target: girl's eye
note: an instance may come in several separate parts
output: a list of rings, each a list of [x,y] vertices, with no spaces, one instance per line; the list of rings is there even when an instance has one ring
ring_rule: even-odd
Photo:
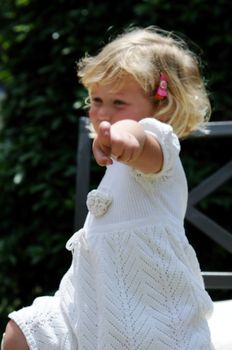
[[[91,102],[96,105],[100,105],[102,102],[102,100],[101,99],[96,97],[97,98],[93,98],[92,97]]]
[[[115,100],[114,103],[114,105],[119,106],[124,106],[126,103],[124,101],[120,100]]]

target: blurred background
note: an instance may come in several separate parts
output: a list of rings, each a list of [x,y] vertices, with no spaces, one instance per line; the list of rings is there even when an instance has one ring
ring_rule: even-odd
[[[183,1],[142,0],[107,1],[57,0],[52,1],[36,0],[0,0],[0,333],[4,330],[8,312],[28,304],[37,296],[45,294],[53,294],[71,261],[70,253],[64,249],[64,245],[74,231],[75,184],[78,118],[87,113],[83,107],[86,93],[76,78],[76,62],[87,52],[93,55],[111,38],[129,26],[143,26],[155,25],[167,30],[173,31],[188,39],[190,46],[200,57],[203,63],[202,68],[210,94],[213,110],[212,121],[232,120],[232,100],[231,51],[232,37],[230,0],[195,0]],[[181,155],[188,179],[190,189],[226,162],[231,156],[231,139],[218,140],[184,141]],[[231,256],[189,224],[186,224],[188,238],[196,250],[203,270],[220,271],[232,271]],[[199,208],[222,226],[231,232],[231,183],[227,182],[199,204]],[[91,175],[91,187],[95,186],[102,175],[102,170],[92,162]],[[231,291],[217,291],[209,290],[214,300],[232,298]]]

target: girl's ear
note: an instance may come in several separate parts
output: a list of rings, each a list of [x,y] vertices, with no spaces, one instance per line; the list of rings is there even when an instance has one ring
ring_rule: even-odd
[[[167,123],[169,121],[169,117],[165,115],[161,115],[154,118],[164,123]]]

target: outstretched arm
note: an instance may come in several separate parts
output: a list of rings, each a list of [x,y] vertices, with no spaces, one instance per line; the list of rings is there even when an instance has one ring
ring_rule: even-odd
[[[94,156],[98,164],[102,166],[108,165],[112,163],[112,158],[116,158],[117,160],[129,165],[145,173],[157,173],[162,169],[163,161],[163,155],[161,147],[158,141],[151,135],[145,132],[143,128],[138,122],[131,120],[122,120],[111,125],[109,122],[104,121],[100,123],[97,134],[93,143],[93,150]]]

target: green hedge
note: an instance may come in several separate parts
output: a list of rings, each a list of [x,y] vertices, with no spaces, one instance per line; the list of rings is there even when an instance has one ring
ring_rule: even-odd
[[[77,61],[86,52],[95,53],[110,37],[130,25],[146,26],[157,25],[165,29],[184,33],[200,46],[191,44],[208,64],[205,64],[205,72],[209,85],[214,112],[212,118],[216,120],[231,120],[231,98],[230,93],[232,85],[230,62],[232,36],[229,6],[229,0],[218,0],[216,5],[209,1],[190,0],[186,6],[186,1],[167,2],[155,0],[112,2],[103,2],[66,0],[47,1],[39,0],[0,0],[0,83],[4,84],[7,92],[7,97],[0,110],[2,127],[0,133],[0,316],[0,331],[2,330],[8,312],[31,302],[35,296],[56,290],[60,278],[69,266],[70,256],[64,249],[65,242],[73,232],[77,133],[77,121],[79,116],[86,113],[83,109],[83,99],[87,95],[76,79],[75,66]],[[229,157],[229,145],[225,143],[226,150],[221,150],[214,143],[204,156],[207,162],[202,164],[205,170],[197,174],[194,169],[199,169],[199,154],[194,145],[183,154],[184,163],[190,178],[190,186],[197,182],[219,164],[222,153],[224,158]],[[216,212],[218,207],[223,208],[223,223],[231,230],[231,225],[226,214],[231,203],[225,195],[211,198],[205,205],[204,210]],[[220,250],[215,252],[215,259],[203,259],[202,263],[208,268],[218,256],[223,264],[228,266],[229,257]],[[97,168],[93,167],[93,175],[97,173]],[[223,193],[229,192],[227,186]],[[210,151],[214,147],[214,154]]]

